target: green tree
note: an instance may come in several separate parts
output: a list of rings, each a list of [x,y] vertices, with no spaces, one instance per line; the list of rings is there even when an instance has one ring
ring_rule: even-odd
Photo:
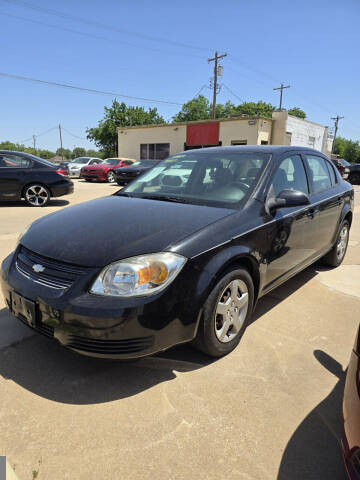
[[[146,110],[142,107],[127,106],[124,102],[120,103],[116,100],[114,100],[111,107],[104,107],[104,117],[98,123],[97,127],[87,128],[87,138],[92,141],[102,150],[105,157],[117,155],[117,128],[122,127],[139,125],[158,124],[165,123],[164,119],[158,112],[157,108],[150,108]]]
[[[99,158],[103,158],[102,152],[96,151],[98,150],[91,149],[87,150],[86,155],[86,156]]]
[[[87,154],[87,152],[85,148],[81,147],[75,147],[72,152],[72,158],[76,158],[86,156]]]
[[[275,110],[275,108],[272,104],[261,101],[256,102],[244,102],[235,107],[233,114],[241,115],[260,116],[268,117],[272,118],[272,114]]]
[[[339,155],[340,158],[344,158],[345,148],[347,144],[348,140],[342,137],[337,137],[334,144],[334,154]]]
[[[73,152],[69,149],[59,148],[56,151],[56,155],[58,156],[62,156],[67,159],[71,159],[72,153]]]
[[[40,149],[42,150],[37,150],[37,156],[44,159],[50,159],[54,157],[56,155],[55,152],[50,151],[45,149],[46,150]]]
[[[182,108],[173,118],[173,122],[180,122],[202,120],[211,118],[211,106],[208,99],[202,95],[198,95],[198,96],[184,104],[183,104]]]
[[[306,113],[301,109],[297,107],[294,107],[288,110],[288,114],[294,116],[304,119],[306,118]]]
[[[348,139],[341,137],[337,137],[335,141],[334,148],[334,154],[335,154],[351,163],[360,163],[360,146],[359,142]]]

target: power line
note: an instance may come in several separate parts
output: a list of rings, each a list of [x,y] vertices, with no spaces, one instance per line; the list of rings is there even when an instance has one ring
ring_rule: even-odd
[[[0,72],[0,76],[15,79],[33,82],[43,84],[75,90],[82,91],[89,93],[93,93],[105,95],[109,95],[113,97],[120,97],[135,100],[144,101],[152,103],[156,103],[176,105],[182,105],[182,103],[175,102],[162,100],[152,99],[121,94],[114,92],[103,91],[99,90],[93,89],[55,82],[38,79],[17,75],[8,73]]]
[[[68,130],[63,126],[62,125],[62,130],[66,132],[73,137],[81,140],[88,140],[84,137],[81,137],[77,135],[74,134]]]
[[[195,98],[200,95],[200,93],[204,90],[202,89],[207,88],[207,86],[205,83],[200,89],[192,98]]]
[[[234,92],[225,84],[223,82],[223,85],[229,92],[231,94],[239,100],[239,101],[244,102],[245,102],[245,100],[241,98]]]
[[[26,139],[22,140],[16,143],[21,143],[19,144],[25,143],[29,141],[34,139],[34,137],[37,138],[50,132],[58,128],[56,125],[55,127],[51,127],[51,128],[44,131],[38,134],[33,135],[30,137]]]
[[[119,28],[113,25],[105,24],[81,17],[73,16],[57,10],[42,7],[20,0],[1,0],[7,3],[18,5],[37,11],[65,19],[69,19],[78,23],[83,23],[104,29],[118,32],[124,34],[135,36],[147,40],[170,44],[186,48],[198,50],[208,51],[210,48],[197,46],[175,41],[164,38],[152,36]]]
[[[36,20],[7,13],[0,12],[0,14],[8,17],[40,25],[47,27],[54,28],[79,35],[96,39],[112,43],[114,46],[114,43],[119,43],[130,46],[136,48],[149,50],[174,55],[174,53],[189,56],[191,57],[205,59],[205,57],[188,53],[182,52],[175,52],[162,49],[154,47],[142,45],[138,45],[122,40],[115,40],[108,37],[104,37],[99,35],[88,33],[66,27],[59,26],[54,24],[51,24]]]

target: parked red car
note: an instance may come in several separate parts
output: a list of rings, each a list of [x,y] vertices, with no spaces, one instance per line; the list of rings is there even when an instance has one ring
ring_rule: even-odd
[[[128,166],[135,162],[135,159],[123,158],[108,158],[101,163],[94,165],[88,165],[83,167],[80,172],[80,177],[88,181],[94,181],[92,180],[100,181],[115,182],[116,178],[115,179],[114,169]]]
[[[343,405],[344,425],[342,444],[346,469],[350,480],[360,480],[360,328],[351,355],[347,373],[344,395]]]

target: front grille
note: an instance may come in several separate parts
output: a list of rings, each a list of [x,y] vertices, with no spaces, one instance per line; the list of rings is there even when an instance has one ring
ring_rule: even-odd
[[[66,289],[72,286],[75,281],[83,275],[85,275],[89,270],[85,267],[81,267],[75,266],[47,258],[37,254],[21,246],[17,256],[15,265],[18,272],[27,278],[35,282],[54,289]],[[45,268],[42,272],[36,272],[33,268],[36,264]]]
[[[134,338],[130,339],[114,340],[91,339],[74,335],[69,335],[66,346],[85,351],[102,354],[115,354],[136,353],[151,347],[154,343],[154,337],[152,336]]]
[[[37,327],[32,326],[30,327],[43,335],[49,338],[53,338],[54,336],[54,328],[49,325],[47,325],[43,323],[39,323],[35,326]],[[18,313],[17,318],[22,321],[25,325],[30,326],[26,319],[23,315],[19,314]]]

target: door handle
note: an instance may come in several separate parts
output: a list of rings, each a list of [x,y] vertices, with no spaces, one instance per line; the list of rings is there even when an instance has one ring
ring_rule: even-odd
[[[313,219],[316,213],[318,213],[319,210],[314,208],[309,209],[306,213],[306,216],[311,219]]]

